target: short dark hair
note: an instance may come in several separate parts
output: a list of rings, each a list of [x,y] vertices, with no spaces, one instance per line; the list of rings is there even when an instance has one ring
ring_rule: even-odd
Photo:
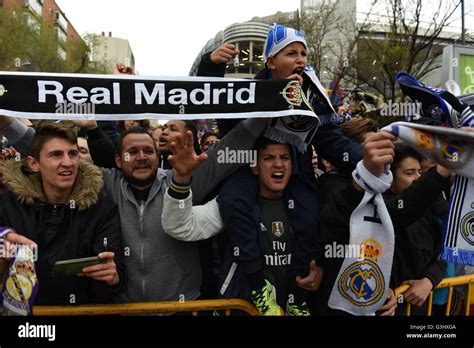
[[[201,147],[203,146],[207,138],[211,136],[215,136],[216,138],[220,138],[219,137],[218,133],[212,131],[208,131],[204,133],[201,138]]]
[[[185,123],[187,130],[191,131],[193,136],[193,144],[194,150],[196,153],[198,155],[202,153],[202,150],[199,143],[198,137],[197,122],[193,120],[181,120]]]
[[[395,177],[396,170],[400,167],[401,162],[406,158],[410,157],[414,158],[420,162],[424,159],[424,156],[422,155],[414,149],[405,144],[401,143],[396,143],[395,146],[395,153],[394,160],[390,167],[390,171],[391,170],[394,177]]]
[[[142,127],[134,127],[126,130],[122,133],[120,140],[118,144],[118,148],[117,151],[118,155],[121,155],[123,150],[123,141],[126,136],[130,134],[145,134],[149,136],[153,143],[153,147],[158,155],[158,150],[156,147],[155,141],[150,133],[146,128]]]
[[[54,138],[59,138],[65,140],[71,144],[77,145],[77,137],[74,131],[70,128],[58,123],[42,123],[36,128],[36,132],[33,137],[31,145],[31,153],[33,157],[38,161],[40,157],[40,152],[46,142]]]
[[[265,137],[263,136],[262,136],[258,138],[254,146],[254,150],[266,149],[269,145],[286,145],[289,149],[291,154],[291,149],[289,144],[285,143],[281,143]]]

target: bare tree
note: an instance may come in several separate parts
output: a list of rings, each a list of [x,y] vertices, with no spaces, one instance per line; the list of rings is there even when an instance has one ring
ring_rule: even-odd
[[[372,6],[368,13],[366,13],[365,17],[361,22],[357,22],[357,17],[345,17],[336,23],[336,27],[337,35],[334,41],[328,48],[329,55],[333,58],[333,62],[327,67],[333,76],[335,82],[342,83],[351,87],[359,87],[360,83],[356,77],[358,64],[357,57],[358,42],[361,40],[361,34],[371,30],[372,26],[369,20],[373,6]],[[371,5],[376,5],[377,0],[374,0]]]
[[[309,48],[309,60],[320,76],[323,70],[329,71],[337,81],[343,81],[345,86],[365,88],[382,95],[386,100],[394,100],[397,92],[394,77],[398,71],[407,71],[419,79],[423,79],[440,66],[440,56],[445,43],[456,41],[447,37],[445,33],[454,20],[453,15],[460,5],[461,0],[434,0],[429,2],[425,0],[374,0],[368,13],[362,21],[357,21],[357,16],[341,16],[337,9],[340,3],[324,0],[319,7],[301,15],[301,27],[305,33]],[[378,7],[382,6],[382,11],[374,11]],[[328,56],[328,60],[323,59]]]
[[[420,80],[439,67],[439,57],[442,53],[441,34],[453,21],[453,15],[460,4],[460,0],[450,1],[433,1],[429,3],[421,0],[412,1],[388,0],[386,8],[386,16],[378,23],[363,31],[359,29],[359,34],[357,40],[357,47],[356,62],[350,74],[349,79],[358,84],[367,86],[384,96],[386,100],[394,100],[396,96],[396,84],[394,77],[398,71],[407,71]],[[424,21],[424,17],[428,13],[432,13],[431,18]]]
[[[316,7],[312,7],[301,13],[300,28],[304,33],[308,47],[308,61],[314,68],[318,77],[321,78],[321,72],[327,67],[325,63],[324,56],[328,51],[330,46],[327,40],[331,33],[335,31],[337,27],[337,23],[341,20],[341,16],[337,14],[338,0],[334,1],[322,0],[321,4]]]
[[[339,1],[324,0],[316,7],[312,7],[301,14],[301,22],[300,26],[304,33],[307,41],[309,54],[308,61],[314,68],[318,76],[323,83],[328,81],[324,79],[322,72],[326,71],[330,74],[325,78],[332,80],[336,83],[344,81],[352,86],[356,85],[360,82],[352,77],[357,75],[355,67],[357,64],[357,44],[360,38],[362,32],[369,31],[371,26],[367,18],[372,14],[370,9],[362,23],[357,22],[355,13],[348,13],[346,9],[342,9],[343,4]],[[378,0],[373,0],[372,5],[376,4]]]

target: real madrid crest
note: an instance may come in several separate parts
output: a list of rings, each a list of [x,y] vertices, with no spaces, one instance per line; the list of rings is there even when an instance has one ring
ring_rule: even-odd
[[[290,115],[292,116],[287,116],[280,119],[283,126],[292,132],[306,132],[314,128],[319,126],[319,117],[313,117],[294,115]],[[291,107],[296,106],[300,106],[303,102],[310,110],[314,110],[308,101],[303,91],[299,82],[295,80],[296,81],[290,81],[283,90],[284,91],[280,92]]]
[[[280,238],[284,233],[284,226],[282,222],[280,221],[276,221],[278,222],[272,222],[272,231],[273,235],[274,235],[278,238]]]
[[[300,106],[303,101],[305,98],[304,94],[301,88],[301,86],[299,82],[295,80],[289,82],[280,94],[282,94],[284,98],[290,105],[299,106]]]
[[[354,305],[363,307],[373,305],[381,299],[385,291],[385,281],[382,272],[377,263],[369,259],[364,259],[366,260],[356,262],[346,269],[340,277],[337,285],[339,293]]]
[[[437,143],[436,151],[434,152],[435,158],[439,163],[448,169],[458,169],[464,167],[467,163],[471,155],[473,145],[461,139],[448,139],[444,137],[440,137]]]

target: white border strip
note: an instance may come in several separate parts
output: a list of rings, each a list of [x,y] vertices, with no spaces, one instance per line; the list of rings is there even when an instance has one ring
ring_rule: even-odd
[[[59,73],[26,72],[18,72],[0,71],[0,76],[30,76],[54,78],[59,78],[63,77],[74,78],[102,79],[123,80],[156,80],[157,82],[162,81],[179,81],[198,82],[202,81],[219,82],[243,82],[266,81],[264,80],[236,78],[209,77],[187,76],[149,76],[117,74],[118,75],[110,74],[87,74]]]
[[[246,112],[240,113],[236,112],[230,113],[214,113],[192,114],[182,114],[178,113],[174,114],[146,113],[126,115],[94,114],[74,114],[52,113],[43,113],[23,112],[0,109],[0,115],[23,118],[36,119],[72,120],[97,120],[101,121],[112,120],[136,120],[149,119],[172,120],[185,120],[208,119],[223,119],[258,118],[273,118],[287,116],[305,116],[316,117],[314,112],[307,110],[296,110],[292,109],[280,111],[264,111]]]

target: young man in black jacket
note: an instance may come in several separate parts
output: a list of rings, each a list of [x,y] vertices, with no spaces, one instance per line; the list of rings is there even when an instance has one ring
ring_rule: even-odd
[[[9,233],[7,240],[16,241],[22,244],[36,244],[38,248],[38,258],[35,263],[39,286],[36,304],[50,305],[78,304],[111,302],[114,294],[122,290],[125,283],[123,270],[119,216],[116,205],[104,197],[102,190],[103,184],[102,173],[98,168],[84,161],[80,161],[76,135],[69,129],[57,124],[47,124],[37,128],[32,144],[32,155],[27,157],[26,161],[8,160],[2,169],[3,182],[10,191],[0,194],[0,226],[8,226],[25,238],[18,238],[13,231]],[[56,261],[88,257],[97,256],[104,261],[99,264],[83,268],[81,273],[71,276],[63,276],[53,275],[53,267]]]

